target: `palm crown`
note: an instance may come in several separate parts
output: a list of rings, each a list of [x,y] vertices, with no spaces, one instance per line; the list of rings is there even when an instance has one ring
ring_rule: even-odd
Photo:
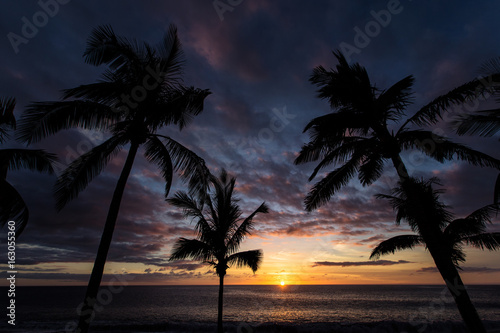
[[[20,126],[20,140],[30,143],[38,141],[61,130],[76,127],[92,130],[105,130],[110,132],[110,138],[87,153],[74,160],[59,178],[55,188],[58,208],[62,208],[82,190],[86,187],[91,180],[102,171],[112,156],[116,155],[127,143],[136,149],[141,143],[145,145],[145,158],[158,165],[166,182],[165,191],[167,195],[171,186],[173,169],[183,169],[183,178],[192,180],[190,184],[194,188],[207,183],[199,182],[200,176],[206,174],[203,161],[171,137],[155,133],[164,126],[175,125],[182,129],[189,123],[191,119],[202,111],[204,99],[209,95],[209,91],[184,86],[182,82],[183,66],[183,53],[175,26],[171,25],[162,42],[155,47],[116,35],[110,26],[103,26],[95,29],[89,38],[84,56],[86,63],[97,66],[107,63],[109,67],[98,82],[64,90],[63,101],[33,103],[24,114]]]
[[[406,221],[416,234],[396,236],[382,242],[372,251],[370,258],[378,258],[383,255],[406,249],[411,249],[417,245],[434,246],[426,243],[438,241],[445,245],[455,265],[459,267],[460,263],[465,262],[466,255],[463,250],[463,245],[470,245],[482,250],[495,250],[500,249],[500,232],[486,233],[487,224],[491,222],[491,215],[499,210],[497,205],[488,205],[477,210],[464,218],[454,219],[452,214],[440,199],[440,194],[444,191],[431,188],[433,184],[439,184],[435,178],[428,181],[411,180],[404,182],[400,182],[398,187],[394,189],[392,195],[378,195],[378,197],[388,199],[397,213],[396,221],[398,225],[402,220]],[[435,235],[428,234],[439,227],[440,232]]]
[[[311,180],[326,167],[337,164],[342,165],[330,172],[314,186],[305,199],[306,210],[310,211],[327,202],[341,187],[346,185],[357,173],[362,185],[370,185],[382,175],[385,161],[390,160],[396,169],[400,178],[408,177],[408,172],[400,156],[401,151],[416,149],[440,162],[454,158],[466,161],[474,165],[500,168],[500,161],[429,131],[420,129],[409,129],[413,125],[420,126],[436,123],[440,118],[442,113],[452,105],[479,97],[492,89],[478,80],[471,81],[434,100],[422,108],[411,117],[405,119],[406,108],[413,102],[411,89],[415,79],[411,76],[407,76],[386,90],[377,89],[370,81],[366,69],[358,64],[349,65],[341,52],[334,53],[339,63],[336,68],[329,71],[321,66],[315,68],[309,81],[319,87],[318,97],[329,101],[331,108],[336,111],[314,119],[303,129],[310,134],[310,142],[304,145],[295,161],[296,165],[314,161],[320,161],[308,180]],[[396,128],[401,121],[402,125]]]
[[[211,176],[212,192],[196,198],[184,192],[179,192],[172,198],[167,200],[170,204],[183,209],[185,216],[194,219],[196,223],[197,239],[180,238],[175,244],[170,260],[180,260],[188,258],[202,261],[211,264],[215,268],[217,275],[224,276],[231,265],[241,266],[248,266],[255,272],[258,268],[262,258],[262,254],[260,250],[237,252],[245,236],[249,235],[253,227],[253,219],[257,213],[268,213],[268,207],[264,202],[252,213],[244,219],[241,218],[242,213],[237,203],[238,199],[234,197],[235,178],[228,175],[226,171],[222,170],[218,178]]]
[[[262,250],[254,250],[237,252],[243,239],[253,230],[253,219],[257,213],[268,213],[268,206],[264,202],[252,213],[244,219],[241,218],[242,213],[238,205],[238,199],[234,196],[235,178],[228,175],[226,171],[222,169],[218,178],[211,175],[210,179],[213,189],[203,194],[199,193],[196,198],[184,192],[178,192],[175,197],[167,201],[175,206],[183,209],[185,216],[196,221],[197,239],[180,238],[175,244],[169,260],[195,259],[209,264],[215,268],[215,272],[219,277],[218,322],[217,333],[223,333],[223,299],[224,277],[228,268],[234,265],[240,267],[249,266],[255,274],[262,260]]]

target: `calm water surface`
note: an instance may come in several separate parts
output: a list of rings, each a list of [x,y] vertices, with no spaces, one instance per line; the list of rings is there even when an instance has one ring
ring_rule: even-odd
[[[237,323],[248,323],[254,326],[263,323],[285,324],[290,323],[301,325],[311,323],[369,323],[387,321],[411,323],[416,327],[421,327],[422,323],[454,321],[460,322],[460,317],[449,292],[442,286],[334,286],[225,286],[225,308],[224,317],[225,321]],[[93,323],[110,327],[114,325],[161,325],[165,323],[212,323],[216,320],[218,286],[128,286],[118,293],[103,292],[101,300],[102,304]],[[44,328],[63,331],[66,326],[77,318],[77,308],[83,297],[86,287],[20,287],[16,296],[17,312],[17,329],[24,329],[29,332]],[[500,286],[469,286],[468,291],[482,318],[488,322],[500,323]]]

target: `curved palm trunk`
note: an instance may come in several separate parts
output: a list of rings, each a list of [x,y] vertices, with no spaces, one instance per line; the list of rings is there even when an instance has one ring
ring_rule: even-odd
[[[219,333],[223,333],[223,297],[224,281],[223,283],[224,278],[224,274],[219,275],[219,287],[218,306],[218,321],[217,332]]]
[[[132,167],[138,148],[138,144],[132,144],[120,176],[113,194],[102,236],[91,275],[82,307],[80,313],[80,317],[78,327],[75,333],[88,333],[90,323],[94,316],[94,308],[106,261],[120,207],[122,197],[125,189],[126,183],[131,171]]]
[[[450,249],[442,245],[445,244],[442,232],[437,225],[430,226],[420,225],[421,234],[438,269],[449,290],[453,297],[459,311],[468,329],[472,333],[486,333],[484,326],[467,292],[456,267],[451,259]]]
[[[451,256],[446,254],[450,251],[442,246],[443,242],[440,236],[442,232],[437,226],[432,230],[428,230],[424,224],[420,226],[421,233],[438,270],[452,295],[463,320],[467,327],[471,333],[486,333],[484,326],[470,298],[457,269],[451,260]],[[392,156],[392,161],[395,168],[401,181],[408,179],[409,175],[406,167],[400,156]]]
[[[467,292],[459,274],[456,268],[449,257],[443,256],[440,252],[432,251],[429,246],[429,250],[440,273],[454,299],[458,309],[468,329],[472,333],[487,333],[480,318]]]

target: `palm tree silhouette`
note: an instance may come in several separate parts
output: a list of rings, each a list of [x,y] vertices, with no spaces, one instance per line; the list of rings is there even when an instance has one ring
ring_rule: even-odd
[[[203,160],[194,153],[170,137],[158,133],[164,126],[175,125],[181,130],[197,115],[203,110],[203,101],[211,92],[186,86],[182,82],[184,58],[176,27],[171,25],[161,42],[155,47],[116,35],[110,26],[102,26],[94,29],[89,37],[84,57],[86,62],[96,66],[107,64],[109,68],[98,82],[64,90],[64,101],[34,103],[24,114],[20,138],[27,142],[33,142],[64,129],[77,127],[94,130],[109,131],[111,135],[106,141],[74,160],[58,179],[54,189],[59,210],[78,195],[104,168],[112,157],[116,155],[125,145],[129,145],[128,154],[114,191],[80,316],[78,331],[84,333],[88,331],[99,287],[126,183],[139,147],[144,146],[144,155],[148,161],[158,166],[166,183],[165,196],[169,193],[174,170],[182,170],[183,179],[188,180],[192,191],[203,191],[207,183],[208,171]]]
[[[262,250],[254,250],[237,252],[245,236],[249,235],[253,227],[253,219],[257,213],[268,213],[268,206],[264,202],[245,219],[241,218],[242,213],[237,203],[238,199],[234,197],[235,178],[228,175],[226,171],[222,169],[218,178],[211,176],[211,183],[214,189],[203,194],[199,194],[196,198],[184,192],[179,192],[172,198],[167,200],[170,204],[183,209],[185,217],[196,220],[197,239],[180,238],[175,244],[169,260],[182,260],[188,258],[201,261],[214,267],[219,280],[218,317],[218,332],[223,333],[222,319],[223,315],[223,297],[224,277],[228,268],[234,265],[241,267],[248,266],[256,273],[262,259]]]
[[[363,186],[372,184],[382,175],[386,161],[391,161],[398,174],[399,180],[403,180],[409,177],[407,168],[400,155],[402,151],[416,149],[440,162],[455,159],[466,161],[474,165],[500,168],[500,161],[487,155],[452,141],[447,138],[422,129],[410,129],[411,125],[421,126],[435,123],[441,118],[441,114],[451,106],[475,99],[490,91],[490,87],[480,80],[473,80],[435,99],[405,120],[406,109],[413,101],[411,89],[415,80],[411,75],[404,78],[385,90],[381,90],[372,85],[366,69],[358,64],[349,65],[342,52],[333,52],[339,63],[336,68],[329,71],[321,66],[314,68],[310,81],[319,87],[318,97],[329,101],[331,107],[335,112],[315,118],[303,129],[310,134],[310,142],[304,145],[295,161],[295,165],[315,161],[320,161],[310,177],[310,182],[321,170],[334,164],[342,164],[315,184],[305,198],[305,209],[311,211],[328,202],[333,195],[357,175],[359,180]],[[467,326],[476,332],[485,332],[481,321],[466,292],[462,292],[457,296],[461,300],[456,302]],[[451,281],[461,281],[457,272]],[[402,121],[402,126],[396,126]]]
[[[7,180],[7,175],[8,171],[23,169],[44,173],[53,174],[54,172],[53,165],[56,161],[56,156],[43,150],[21,149],[0,149],[0,218],[2,227],[10,220],[16,221],[16,238],[19,237],[25,228],[29,219],[29,211],[27,206],[22,197],[18,192]],[[6,140],[10,139],[9,130],[16,130],[16,122],[14,114],[16,103],[15,98],[5,98],[0,100],[0,144],[4,144]]]
[[[371,253],[370,259],[377,259],[381,256],[401,250],[411,249],[418,245],[425,245],[435,260],[436,265],[443,260],[434,257],[448,254],[457,268],[465,261],[464,245],[470,245],[479,249],[492,251],[500,249],[500,232],[486,233],[487,223],[491,223],[491,215],[499,210],[497,205],[488,205],[477,210],[464,218],[454,219],[452,214],[440,200],[440,195],[443,191],[433,189],[432,184],[439,184],[436,178],[425,181],[410,178],[402,182],[393,191],[393,195],[378,195],[379,198],[388,199],[393,207],[397,212],[396,224],[399,225],[402,220],[407,221],[414,234],[396,236],[381,242]],[[445,269],[438,267],[439,272]]]

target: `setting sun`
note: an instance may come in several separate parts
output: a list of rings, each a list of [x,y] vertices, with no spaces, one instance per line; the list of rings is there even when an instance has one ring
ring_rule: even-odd
[[[282,280],[280,283],[281,286],[284,286],[285,284],[284,280],[283,282]]]

